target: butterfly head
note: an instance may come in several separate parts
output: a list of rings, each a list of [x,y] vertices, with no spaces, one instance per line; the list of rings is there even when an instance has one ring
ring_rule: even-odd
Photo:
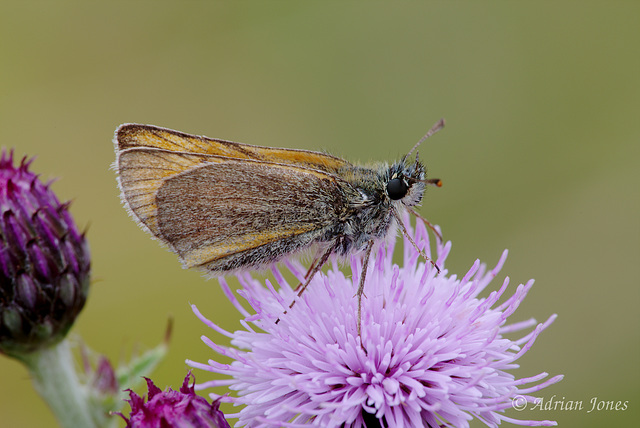
[[[441,119],[423,136],[402,160],[392,166],[389,170],[386,185],[386,192],[388,197],[393,201],[400,201],[407,206],[415,206],[421,201],[427,184],[439,187],[443,184],[439,179],[425,179],[426,168],[419,160],[418,149],[422,142],[444,127],[444,119]],[[416,152],[415,163],[408,162],[408,159],[414,151]]]
[[[417,158],[415,163],[406,163],[405,158],[390,167],[386,184],[386,195],[393,201],[397,201],[407,206],[415,206],[420,202],[423,196],[427,183],[425,179],[425,167]]]

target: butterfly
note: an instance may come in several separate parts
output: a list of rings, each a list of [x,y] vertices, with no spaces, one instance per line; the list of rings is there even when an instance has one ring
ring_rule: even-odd
[[[396,232],[396,225],[417,249],[400,217],[405,210],[421,219],[441,238],[437,231],[412,208],[421,202],[427,185],[441,186],[440,179],[426,179],[426,168],[416,155],[419,145],[445,125],[442,118],[403,158],[389,165],[359,166],[329,154],[305,150],[263,147],[193,135],[150,125],[123,124],[115,131],[116,169],[123,204],[141,227],[170,248],[186,268],[196,268],[212,273],[224,273],[262,267],[310,248],[315,250],[315,259],[297,290],[299,297],[332,254],[343,255],[363,253],[363,269],[358,286],[358,334],[361,329],[361,303],[369,258],[374,245]],[[422,255],[439,271],[437,265],[418,249]],[[415,160],[408,159],[415,150]]]

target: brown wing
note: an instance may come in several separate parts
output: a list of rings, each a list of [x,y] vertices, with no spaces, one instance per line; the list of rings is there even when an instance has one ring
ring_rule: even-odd
[[[344,197],[335,178],[316,171],[291,166],[250,161],[227,160],[219,163],[209,163],[167,179],[157,191],[157,222],[161,236],[180,255],[186,267],[201,266],[211,270],[226,270],[251,265],[260,265],[277,260],[284,255],[305,247],[315,241],[332,226],[345,206]]]

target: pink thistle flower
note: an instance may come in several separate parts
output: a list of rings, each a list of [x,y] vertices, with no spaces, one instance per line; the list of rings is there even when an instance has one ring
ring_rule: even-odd
[[[467,427],[474,417],[493,428],[504,421],[522,425],[556,425],[554,421],[527,421],[512,419],[504,414],[514,400],[534,401],[536,397],[529,395],[561,380],[561,375],[543,381],[547,374],[518,379],[508,371],[518,367],[516,361],[531,348],[538,335],[554,321],[555,315],[539,325],[534,319],[508,324],[507,319],[517,308],[533,284],[533,280],[519,285],[511,296],[499,303],[509,284],[509,278],[487,297],[478,297],[501,270],[507,255],[505,251],[494,269],[488,271],[478,260],[461,279],[443,269],[451,244],[437,246],[437,264],[444,270],[439,276],[430,263],[426,263],[405,238],[403,263],[401,267],[392,263],[393,248],[380,248],[372,259],[366,278],[361,337],[357,334],[357,301],[354,297],[362,269],[360,257],[351,257],[351,279],[339,271],[335,261],[327,273],[316,275],[302,298],[289,310],[295,292],[276,268],[273,273],[280,287],[278,292],[267,279],[264,285],[247,274],[237,275],[243,287],[238,293],[247,300],[256,313],[250,314],[240,304],[223,278],[220,282],[228,297],[244,317],[242,330],[230,333],[208,320],[193,306],[194,313],[207,325],[231,339],[231,346],[220,346],[203,336],[203,341],[219,354],[234,359],[230,365],[211,360],[206,364],[187,361],[190,366],[230,377],[201,384],[199,388],[227,385],[238,395],[226,399],[244,407],[237,413],[226,416],[239,418],[238,426],[261,427],[294,427],[310,425],[324,427]],[[430,257],[428,235],[423,224],[419,222],[415,233],[409,232]],[[287,263],[288,267],[300,282],[306,271],[299,263]],[[532,331],[513,341],[504,335],[534,327]]]

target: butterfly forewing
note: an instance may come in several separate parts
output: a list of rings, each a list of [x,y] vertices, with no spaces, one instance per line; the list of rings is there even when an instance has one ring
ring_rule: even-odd
[[[255,146],[201,136],[191,135],[163,128],[148,125],[126,124],[119,127],[116,132],[119,151],[136,148],[152,148],[184,153],[213,155],[238,159],[247,159],[284,164],[289,164],[334,173],[344,168],[352,166],[348,161],[326,154],[312,151]]]

